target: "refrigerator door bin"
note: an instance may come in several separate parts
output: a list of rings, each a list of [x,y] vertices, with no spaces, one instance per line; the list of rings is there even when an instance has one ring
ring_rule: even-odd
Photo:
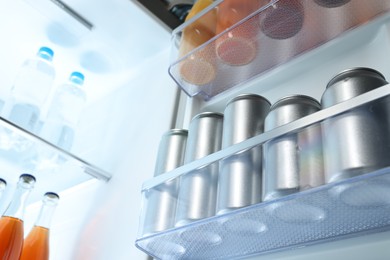
[[[299,135],[309,128],[319,126],[323,127],[330,122],[336,122],[345,115],[354,115],[358,111],[365,111],[369,117],[373,106],[389,107],[390,84],[376,89],[271,130],[179,167],[145,182],[142,189],[143,203],[139,236],[135,246],[157,259],[236,259],[319,243],[390,230],[390,163],[388,159],[362,171],[358,170],[356,175],[316,187],[308,188],[302,186],[295,192],[256,204],[228,211],[204,219],[200,219],[181,225],[172,224],[171,228],[162,231],[150,232],[150,228],[144,229],[143,223],[150,198],[161,195],[177,196],[177,193],[169,193],[171,183],[180,181],[181,177],[203,171],[209,165],[221,163],[247,151],[285,138]],[[388,121],[382,123],[387,130],[387,136],[381,137],[383,145],[389,147],[388,136],[390,125]],[[301,171],[309,168],[301,167]]]
[[[285,64],[299,56],[312,51],[330,41],[339,38],[347,32],[360,27],[390,10],[390,3],[384,0],[366,1],[339,1],[339,5],[329,5],[329,1],[283,0],[258,0],[245,10],[240,10],[243,14],[234,16],[230,13],[237,11],[233,0],[225,0],[216,2],[173,31],[171,62],[168,73],[189,97],[198,96],[207,101],[213,97],[237,86],[242,85],[261,75]],[[231,16],[233,17],[223,25],[221,19]]]
[[[0,118],[0,159],[2,167],[0,177],[6,180],[10,187],[15,187],[20,174],[27,173],[34,175],[37,180],[35,187],[30,197],[31,202],[40,200],[43,194],[48,190],[55,192],[60,192],[92,179],[95,178],[103,181],[107,181],[112,177],[109,173],[70,153],[55,146],[41,138],[15,125],[3,118]],[[7,193],[11,194],[12,189],[6,189]]]

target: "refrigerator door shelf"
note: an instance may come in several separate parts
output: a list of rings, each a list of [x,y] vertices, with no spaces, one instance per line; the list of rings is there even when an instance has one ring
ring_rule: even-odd
[[[12,187],[15,186],[20,174],[25,173],[29,173],[35,176],[37,180],[35,187],[30,197],[30,202],[39,201],[45,192],[50,191],[58,193],[94,178],[103,181],[107,181],[112,177],[109,173],[70,153],[19,127],[3,118],[0,118],[0,156],[1,168],[0,177],[6,180],[8,184],[6,194],[12,194]]]
[[[139,237],[136,241],[136,246],[148,254],[158,259],[236,259],[321,243],[390,230],[390,160],[384,159],[373,167],[368,167],[363,171],[359,168],[356,175],[342,180],[328,183],[314,188],[300,187],[300,191],[281,197],[245,207],[233,209],[207,218],[193,221],[181,226],[176,225],[166,230],[158,230],[153,233],[148,228],[144,229],[142,221],[145,217],[146,209],[152,198],[160,196],[171,196],[172,200],[176,193],[167,193],[168,184],[187,174],[192,174],[197,171],[201,173],[205,166],[215,163],[220,163],[261,145],[299,135],[310,127],[323,126],[329,123],[338,122],[347,115],[370,117],[374,106],[388,107],[390,95],[390,84],[381,87],[269,131],[199,159],[156,177],[144,183],[142,192],[143,198],[143,210],[140,223]],[[381,138],[384,146],[388,147],[388,141],[386,136]],[[313,168],[301,167],[300,172]],[[339,156],[336,151],[332,151],[332,155]],[[390,129],[388,122],[383,128]],[[166,220],[173,224],[175,220]]]
[[[385,0],[366,1],[362,0],[354,1],[338,1],[338,5],[329,5],[329,1],[281,0],[261,0],[251,1],[253,5],[243,10],[237,9],[233,0],[217,1],[205,9],[173,31],[171,54],[171,63],[169,67],[169,74],[188,96],[193,97],[197,96],[206,101],[218,95],[252,80],[285,64],[304,54],[309,53],[321,46],[341,37],[349,31],[365,26],[371,21],[390,12],[390,2]]]

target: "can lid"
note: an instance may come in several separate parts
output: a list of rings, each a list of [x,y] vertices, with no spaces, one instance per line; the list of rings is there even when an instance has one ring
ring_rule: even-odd
[[[263,96],[251,93],[247,93],[249,94],[241,94],[232,99],[228,102],[226,106],[229,106],[230,104],[235,102],[239,100],[246,100],[250,99],[257,100],[261,100],[266,102],[270,105],[271,105],[270,101],[264,97]]]
[[[327,88],[328,88],[336,83],[345,79],[346,78],[353,76],[353,74],[358,73],[362,73],[364,72],[374,74],[380,77],[384,80],[386,80],[384,76],[381,73],[374,69],[365,67],[354,67],[356,68],[352,68],[344,70],[335,75],[328,83],[326,87]]]
[[[319,5],[328,8],[332,8],[339,7],[348,3],[351,0],[340,0],[336,1],[322,0],[313,0]]]
[[[193,120],[201,118],[208,117],[223,118],[223,114],[222,113],[214,112],[203,112],[201,113],[196,115],[191,119]]]
[[[176,135],[183,135],[187,136],[188,134],[188,130],[186,129],[172,129],[168,130],[167,132],[165,132],[163,136]]]
[[[299,100],[300,102],[301,103],[305,103],[316,107],[320,109],[321,109],[321,105],[320,104],[317,100],[310,96],[298,94],[295,95],[290,95],[282,98],[277,101],[271,106],[270,110],[273,110],[279,107],[290,104],[297,104]]]

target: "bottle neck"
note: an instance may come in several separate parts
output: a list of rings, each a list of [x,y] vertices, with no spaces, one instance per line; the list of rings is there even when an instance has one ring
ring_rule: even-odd
[[[31,189],[26,188],[24,187],[18,186],[15,192],[12,200],[10,204],[3,215],[6,216],[17,218],[23,220],[25,207],[25,204],[30,193]]]
[[[46,52],[38,52],[37,56],[41,59],[46,61],[48,62],[52,62],[53,56],[50,54]]]
[[[69,80],[70,83],[71,81],[71,84],[76,85],[78,87],[82,87],[83,83],[83,80],[77,77],[71,77]]]
[[[0,199],[1,201],[2,194],[6,187],[6,182],[4,180],[0,179]]]
[[[55,208],[56,210],[56,205],[45,203],[44,203],[41,209],[38,217],[36,221],[35,226],[38,226],[43,227],[49,229],[51,225],[51,221],[54,214]]]

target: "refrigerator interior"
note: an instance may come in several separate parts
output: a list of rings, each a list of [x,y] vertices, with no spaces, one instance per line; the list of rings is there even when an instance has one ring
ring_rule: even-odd
[[[176,127],[188,129],[191,119],[200,112],[216,112],[223,113],[226,105],[230,100],[240,94],[249,93],[260,94],[269,100],[272,104],[283,97],[296,94],[308,95],[320,101],[327,84],[333,76],[346,69],[357,67],[370,67],[382,73],[388,81],[390,74],[388,66],[390,17],[388,13],[379,16],[374,20],[360,24],[357,29],[348,30],[336,38],[261,74],[215,96],[204,100],[202,96],[189,97],[182,91],[176,123]],[[142,230],[138,237],[138,245],[143,250],[156,253],[156,257],[164,259],[172,257],[180,259],[188,257],[194,252],[193,258],[209,257],[218,259],[223,258],[225,251],[234,252],[235,235],[226,235],[219,225],[230,217],[239,223],[240,215],[245,215],[245,210],[237,212],[235,220],[233,213],[226,215],[226,219],[222,216],[211,217],[209,223],[206,219],[181,227],[175,227],[165,232],[158,232],[154,234],[148,234],[143,237]],[[389,253],[386,249],[390,242],[387,229],[383,228],[384,233],[358,235],[354,238],[346,237],[340,240],[314,245],[309,243],[286,249],[282,247],[267,252],[263,255],[254,256],[265,252],[253,251],[248,244],[248,251],[242,249],[241,253],[246,254],[248,259],[310,259],[314,257],[321,259],[327,259],[331,257],[363,259],[371,258],[378,259],[385,259],[389,257]],[[192,162],[168,173],[165,177],[159,176],[145,182],[143,187],[144,203],[147,206],[148,192],[159,191],[159,185],[166,181],[175,179],[185,174],[240,151],[238,145],[230,149],[207,156],[202,160]],[[171,59],[171,66],[176,66],[186,59],[203,52],[208,53],[207,45],[213,46],[215,38],[212,39],[183,58],[175,56]],[[175,78],[176,82],[182,83],[186,91],[200,87],[189,84],[187,90],[184,82]],[[190,242],[184,234],[187,230],[197,242]],[[267,241],[267,236],[259,234],[257,239]],[[208,227],[210,232],[210,242],[206,241]],[[248,239],[248,243],[255,243],[256,238]],[[251,145],[249,140],[246,146],[242,145],[243,150]],[[177,48],[176,41],[172,41],[173,48]],[[221,237],[213,236],[214,232],[219,233]],[[225,234],[227,242],[228,246],[223,241]],[[232,254],[236,258],[245,257]],[[248,208],[248,215],[252,211]],[[311,1],[302,1],[306,3]]]
[[[191,117],[202,111],[222,111],[227,101],[240,93],[258,93],[268,98],[272,103],[281,97],[292,94],[307,94],[319,99],[328,81],[333,75],[346,68],[360,66],[372,67],[383,73],[386,78],[390,78],[386,54],[390,54],[389,43],[389,20],[385,17],[374,23],[370,23],[297,59],[266,73],[257,79],[206,102],[180,94],[179,110],[175,111],[177,88],[168,74],[171,43],[171,34],[135,4],[126,0],[103,1],[64,1],[94,25],[92,30],[87,29],[66,14],[58,11],[51,1],[18,0],[0,3],[1,23],[0,32],[4,35],[0,52],[2,58],[1,95],[7,96],[18,68],[24,59],[34,54],[41,45],[51,46],[55,53],[54,61],[57,69],[56,84],[62,82],[72,70],[80,70],[85,73],[88,104],[77,131],[77,139],[72,153],[109,173],[111,177],[108,182],[92,178],[88,175],[82,175],[79,180],[56,187],[61,198],[53,222],[51,231],[52,259],[119,259],[146,259],[146,255],[134,246],[137,235],[141,201],[141,184],[152,177],[158,144],[162,133],[173,127],[187,128]],[[263,256],[253,259],[308,259],[314,256],[320,258],[339,257],[342,253],[347,257],[382,259],[388,255],[385,249],[389,244],[388,233],[380,233]],[[32,226],[40,206],[39,199],[40,195],[52,188],[53,183],[42,180],[38,176],[37,183],[25,215],[26,231]],[[14,172],[8,189],[1,201],[0,210],[3,210],[11,195],[18,172]],[[39,6],[30,6],[34,1]]]
[[[85,75],[85,89],[87,93],[87,104],[77,129],[75,143],[71,150],[72,154],[106,173],[107,179],[94,178],[86,172],[84,166],[73,168],[59,167],[43,174],[38,170],[31,173],[37,177],[35,188],[30,195],[25,215],[25,236],[34,224],[41,204],[40,200],[46,191],[54,191],[60,195],[60,200],[52,222],[51,235],[51,259],[146,259],[146,255],[134,247],[138,223],[142,182],[153,175],[154,163],[161,132],[171,128],[177,94],[177,90],[167,72],[171,34],[165,28],[131,1],[124,0],[104,1],[63,1],[93,26],[89,28],[56,5],[54,1],[0,1],[0,31],[2,35],[0,91],[1,98],[8,99],[15,75],[24,60],[33,56],[42,45],[53,49],[56,74],[54,87],[66,80],[72,71],[77,70]],[[10,200],[22,169],[10,161],[0,175],[9,183],[0,202],[0,212],[4,211]],[[49,108],[44,104],[42,110],[46,114]]]

